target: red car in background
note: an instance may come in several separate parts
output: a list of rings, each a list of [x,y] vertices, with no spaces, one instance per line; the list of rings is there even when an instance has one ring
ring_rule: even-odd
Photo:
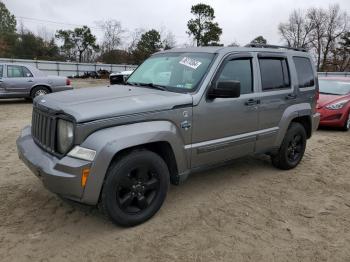
[[[322,76],[319,80],[319,98],[317,102],[317,111],[321,114],[320,125],[321,126],[339,127],[346,131],[350,129],[350,77],[328,77],[322,78]]]

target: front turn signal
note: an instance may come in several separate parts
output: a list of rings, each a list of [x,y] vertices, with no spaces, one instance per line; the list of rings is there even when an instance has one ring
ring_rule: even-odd
[[[81,182],[81,186],[84,188],[87,182],[88,177],[90,173],[90,168],[84,168],[82,171]]]

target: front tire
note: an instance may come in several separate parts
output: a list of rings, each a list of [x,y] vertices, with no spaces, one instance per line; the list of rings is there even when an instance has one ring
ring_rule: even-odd
[[[347,119],[345,121],[344,125],[342,129],[344,131],[349,131],[350,129],[350,113],[349,111]]]
[[[306,145],[306,132],[304,127],[300,123],[292,122],[288,129],[278,153],[275,155],[271,156],[272,164],[276,167],[283,170],[288,170],[294,168],[299,164],[303,157],[305,151]]]
[[[101,206],[105,214],[115,223],[121,226],[128,227],[140,224],[151,218],[160,208],[165,200],[169,185],[170,180],[168,167],[162,158],[155,153],[147,150],[138,150],[130,153],[117,161],[113,162],[108,171],[106,179],[102,190],[101,199]]]

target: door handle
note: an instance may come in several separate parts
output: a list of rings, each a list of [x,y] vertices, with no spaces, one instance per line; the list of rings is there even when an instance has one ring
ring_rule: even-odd
[[[260,100],[254,99],[250,99],[246,101],[245,104],[247,106],[251,106],[255,105],[260,104]]]
[[[294,94],[289,94],[284,98],[287,100],[296,99],[297,96]]]
[[[33,82],[33,80],[27,80],[27,82]]]

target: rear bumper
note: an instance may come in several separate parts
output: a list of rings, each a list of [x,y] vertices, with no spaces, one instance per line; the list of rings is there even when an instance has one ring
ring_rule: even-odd
[[[70,85],[66,85],[64,86],[56,86],[52,87],[52,92],[58,92],[62,91],[73,90],[73,87]]]
[[[36,145],[32,138],[30,125],[23,129],[20,136],[16,142],[19,157],[27,166],[42,182],[47,189],[64,197],[77,201],[82,202],[82,197],[84,189],[81,185],[81,174],[83,168],[90,167],[91,162],[68,157],[66,157],[59,159],[46,152]]]
[[[312,115],[312,132],[316,131],[319,125],[320,121],[320,114],[318,113],[316,113]]]

